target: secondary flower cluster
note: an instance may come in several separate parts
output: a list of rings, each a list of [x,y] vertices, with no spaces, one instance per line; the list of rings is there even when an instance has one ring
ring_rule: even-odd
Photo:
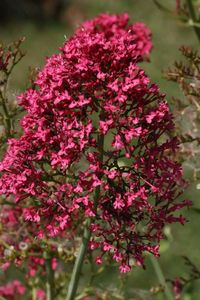
[[[17,280],[14,280],[6,284],[0,286],[0,297],[1,295],[2,299],[13,300],[20,297],[24,297],[23,296],[26,292],[26,288],[21,282]],[[45,299],[46,294],[45,293],[43,290],[39,289],[36,290],[36,295],[38,300],[42,300]]]
[[[167,223],[177,222],[184,223],[184,218],[175,211],[189,204],[187,201],[180,202],[177,198],[180,194],[184,185],[181,167],[169,157],[178,148],[177,138],[166,138],[172,134],[174,126],[171,113],[163,95],[155,84],[151,84],[150,80],[138,63],[147,58],[152,47],[150,30],[140,23],[128,26],[128,14],[112,15],[103,14],[91,21],[84,23],[60,50],[59,54],[54,55],[48,59],[43,69],[37,76],[35,89],[30,89],[20,96],[20,104],[27,112],[21,122],[23,133],[20,139],[9,139],[8,149],[0,166],[2,174],[0,182],[0,193],[5,195],[8,201],[14,201],[26,207],[22,209],[24,219],[36,228],[35,235],[39,238],[59,235],[64,237],[73,231],[80,235],[79,224],[86,218],[91,218],[92,238],[90,244],[90,249],[99,249],[100,254],[95,261],[100,264],[104,254],[109,252],[115,261],[120,262],[120,272],[126,272],[131,269],[132,259],[139,265],[144,265],[143,256],[144,252],[150,252],[157,256],[163,227]]]
[[[6,297],[6,299],[14,299],[14,296],[21,296],[25,294],[26,290],[26,289],[18,280],[14,280],[14,281],[7,283],[9,284],[1,285],[0,288],[0,296],[2,297]]]

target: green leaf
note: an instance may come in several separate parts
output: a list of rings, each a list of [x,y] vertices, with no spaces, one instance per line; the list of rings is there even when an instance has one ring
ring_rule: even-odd
[[[183,297],[183,300],[192,300],[192,299],[191,295],[187,294],[186,293]]]
[[[170,245],[169,241],[165,240],[162,240],[160,244],[160,253],[163,253],[167,251],[168,250]]]

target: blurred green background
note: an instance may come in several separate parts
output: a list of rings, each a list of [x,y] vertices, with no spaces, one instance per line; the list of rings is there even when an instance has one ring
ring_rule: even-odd
[[[28,67],[42,67],[45,62],[45,57],[49,56],[59,51],[59,47],[63,44],[65,40],[82,21],[103,12],[115,13],[128,12],[132,22],[144,22],[151,30],[153,34],[153,42],[154,46],[151,57],[151,62],[142,64],[144,68],[154,82],[158,83],[162,91],[166,93],[169,104],[172,96],[181,96],[178,86],[174,83],[166,81],[163,77],[162,71],[168,68],[175,60],[180,58],[179,49],[180,45],[190,45],[198,48],[198,43],[195,35],[192,29],[182,25],[177,20],[175,15],[172,17],[166,13],[160,11],[154,4],[152,0],[84,0],[62,1],[11,1],[1,0],[0,9],[0,15],[1,19],[0,28],[0,39],[3,43],[7,43],[25,35],[26,39],[23,48],[26,52],[26,55],[14,71],[10,86],[13,93],[17,94],[27,87],[28,79]],[[165,274],[166,278],[173,278],[177,276],[182,276],[189,270],[185,267],[181,256],[186,255],[196,264],[200,267],[200,259],[199,214],[190,210],[185,212],[189,222],[185,226],[177,225],[166,229],[170,240],[170,244],[163,243],[161,248],[163,252],[159,261]],[[127,289],[131,292],[132,288],[149,289],[152,285],[156,285],[158,281],[152,267],[150,260],[147,259],[147,270],[135,269],[129,277]],[[194,202],[195,206],[200,208],[199,197],[199,190],[197,190],[195,183],[188,188],[184,196],[190,199]],[[200,287],[199,282],[195,282],[190,288],[188,296],[183,300],[200,300]],[[108,280],[113,286],[118,284],[117,273],[114,269],[108,272],[108,278],[99,276],[99,280],[104,284]],[[170,8],[175,9],[175,0],[166,0],[161,2]],[[191,174],[186,172],[187,176]]]

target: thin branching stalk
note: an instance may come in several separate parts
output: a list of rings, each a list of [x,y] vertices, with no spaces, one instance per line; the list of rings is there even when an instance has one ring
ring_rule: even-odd
[[[187,0],[186,3],[187,1],[187,5],[189,10],[190,16],[194,24],[198,23],[197,17],[195,11],[194,6],[192,2],[192,0]],[[199,41],[200,43],[200,28],[194,25],[193,27]]]
[[[12,126],[11,119],[7,105],[5,95],[3,95],[3,94],[0,90],[1,107],[2,106],[4,114],[4,123],[5,125],[7,138],[9,138],[11,135],[11,128]],[[4,94],[6,93],[6,92],[5,90]]]

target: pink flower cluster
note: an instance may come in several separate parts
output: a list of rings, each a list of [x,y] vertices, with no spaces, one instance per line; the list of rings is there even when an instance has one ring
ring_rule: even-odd
[[[4,299],[10,300],[21,299],[22,296],[25,295],[26,291],[26,287],[19,281],[17,280],[13,280],[6,284],[2,285],[0,285],[0,296]],[[44,300],[46,296],[46,294],[44,290],[42,289],[37,289],[36,291],[36,295],[38,300]]]
[[[27,112],[21,122],[23,133],[20,139],[9,139],[8,149],[0,165],[2,176],[0,182],[0,193],[6,195],[7,199],[25,206],[22,210],[24,220],[32,225],[38,238],[49,236],[70,236],[70,232],[80,233],[80,225],[85,218],[91,218],[92,238],[89,245],[92,250],[98,249],[100,253],[96,260],[100,264],[105,253],[110,253],[114,260],[120,263],[120,272],[130,271],[132,258],[139,265],[144,265],[143,254],[149,252],[159,256],[159,242],[163,237],[162,228],[168,223],[179,222],[183,224],[185,219],[176,212],[190,202],[177,200],[184,184],[181,167],[171,158],[171,154],[178,148],[177,138],[170,138],[174,127],[172,116],[163,95],[155,84],[151,84],[149,78],[138,63],[147,58],[152,47],[151,34],[143,23],[128,25],[128,14],[114,15],[103,14],[83,24],[61,49],[60,53],[48,58],[46,64],[37,77],[35,89],[30,89],[20,96],[20,104]]]
[[[15,297],[24,295],[26,291],[26,289],[18,280],[14,280],[4,285],[1,285],[0,288],[0,295],[1,297],[5,297],[4,299],[12,300],[13,299],[18,299]]]

